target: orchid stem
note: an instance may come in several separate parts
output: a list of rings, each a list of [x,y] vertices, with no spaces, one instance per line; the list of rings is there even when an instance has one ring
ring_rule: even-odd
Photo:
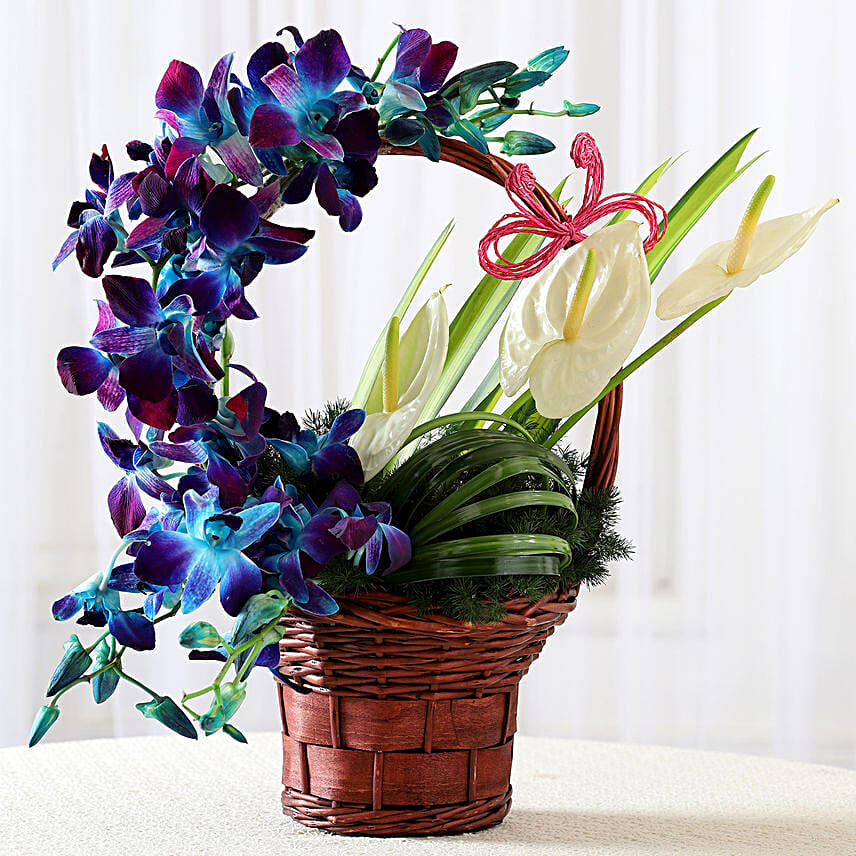
[[[162,260],[153,263],[152,286],[153,291],[157,290],[160,274],[169,256],[167,255]]]
[[[149,687],[126,673],[121,668],[117,667],[117,671],[120,676],[132,684],[143,690],[145,692],[152,696],[153,699],[157,700],[161,700],[162,696],[161,696]]]
[[[385,62],[394,48],[396,47],[400,37],[400,32],[394,38],[378,61],[370,80],[375,81],[380,73]]]
[[[550,448],[560,441],[564,435],[613,389],[617,386],[652,357],[673,341],[682,333],[727,298],[727,294],[701,307],[690,315],[620,371],[616,373],[597,398],[571,416],[563,423],[557,429],[544,443],[545,447]]]

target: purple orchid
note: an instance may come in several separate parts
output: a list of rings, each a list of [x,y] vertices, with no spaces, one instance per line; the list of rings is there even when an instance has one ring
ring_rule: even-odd
[[[412,549],[410,538],[401,530],[391,525],[392,509],[387,502],[363,502],[353,486],[341,481],[322,504],[322,508],[336,509],[341,515],[341,519],[330,531],[354,554],[353,559],[358,562],[365,556],[367,574],[373,574],[380,568],[383,575],[405,566],[410,561]],[[381,568],[381,561],[385,556],[385,561]]]
[[[235,189],[225,185],[217,185],[208,195],[199,212],[199,228],[202,235],[192,248],[184,265],[185,275],[171,284],[165,300],[180,294],[190,295],[197,313],[213,313],[222,319],[232,314],[245,319],[255,318],[256,314],[244,297],[244,287],[254,279],[264,263],[285,264],[300,258],[306,251],[305,243],[315,234],[312,230],[281,226],[262,219],[252,201]]]
[[[288,204],[301,203],[307,199],[314,184],[317,199],[327,214],[338,217],[341,228],[347,232],[353,231],[361,222],[362,210],[357,198],[364,196],[376,186],[378,180],[374,165],[377,158],[380,142],[377,110],[367,109],[348,114],[337,125],[333,135],[342,144],[343,156],[341,160],[308,160],[297,175],[289,182],[282,194],[282,201]]]
[[[106,146],[103,146],[101,155],[93,154],[90,161],[90,176],[96,188],[85,192],[85,201],[73,203],[68,218],[68,224],[74,231],[67,237],[51,265],[53,270],[74,251],[81,269],[87,275],[94,278],[100,277],[109,256],[119,244],[117,233],[124,234],[117,212],[121,205],[133,199],[135,195],[132,183],[133,172],[114,177],[113,166]]]
[[[113,463],[126,473],[113,487],[108,494],[108,507],[112,521],[119,535],[124,537],[141,525],[146,515],[139,489],[155,499],[173,494],[173,488],[154,472],[154,455],[143,444],[119,438],[115,431],[104,423],[98,422],[98,433],[102,448]]]
[[[102,282],[109,307],[115,318],[129,326],[114,326],[98,331],[89,342],[96,348],[110,355],[112,361],[120,357],[118,383],[127,394],[130,412],[141,422],[163,430],[169,429],[180,416],[192,419],[192,424],[211,418],[216,411],[216,398],[206,385],[214,382],[216,378],[198,352],[188,297],[178,296],[164,311],[147,281],[136,277],[112,275],[104,277]]]
[[[99,401],[104,409],[110,412],[115,411],[125,399],[125,392],[119,382],[119,360],[114,360],[98,351],[91,348],[72,346],[61,349],[57,358],[57,369],[64,387],[69,392],[76,395],[88,395],[95,391]],[[93,335],[118,327],[119,323],[108,303],[102,300],[96,299],[99,314]]]
[[[186,532],[154,531],[136,554],[135,571],[140,580],[157,585],[175,585],[183,583],[182,611],[186,613],[195,610],[210,597],[219,581],[221,605],[229,615],[237,615],[248,598],[262,589],[261,571],[242,551],[257,541],[279,519],[280,507],[277,503],[264,503],[237,512],[223,513],[218,502],[216,487],[201,495],[191,490],[184,495]]]
[[[273,538],[259,548],[259,564],[267,571],[277,575],[279,585],[304,611],[319,615],[332,614],[339,608],[332,597],[312,580],[333,557],[345,553],[348,548],[330,531],[340,519],[334,511],[311,512],[305,505],[289,502],[283,503],[281,517]]]
[[[198,218],[202,205],[215,183],[200,164],[198,157],[189,157],[180,165],[172,178],[167,178],[163,158],[163,150],[159,148],[155,163],[147,167],[135,176],[132,183],[137,194],[140,211],[146,217],[134,227],[126,239],[125,245],[128,250],[140,250],[159,260],[164,250],[181,255],[186,254],[186,242],[189,231],[198,225]]]
[[[351,63],[340,35],[334,30],[323,30],[300,46],[292,60],[283,62],[261,76],[260,80],[274,96],[277,101],[260,103],[253,112],[250,123],[250,144],[261,149],[293,146],[303,143],[323,158],[342,160],[344,152],[341,144],[331,132],[330,123],[334,126],[345,114],[367,107],[363,94],[349,90],[335,91],[351,72]]]
[[[70,619],[82,611],[82,615],[76,623],[101,627],[107,624],[110,632],[120,644],[139,651],[152,650],[155,646],[155,634],[154,627],[150,620],[138,611],[121,611],[119,592],[106,586],[102,587],[103,575],[99,572],[55,602],[52,609],[54,619],[62,621]]]
[[[268,443],[277,450],[292,471],[299,475],[311,472],[314,477],[323,483],[343,478],[359,486],[364,480],[362,467],[356,452],[344,442],[358,431],[365,420],[365,410],[353,409],[340,414],[333,423],[329,432],[319,437],[314,431],[306,429],[283,438],[267,437]]]
[[[167,123],[179,136],[173,141],[165,167],[167,177],[173,177],[185,159],[200,155],[209,144],[215,149],[225,165],[241,180],[257,186],[262,185],[262,173],[248,140],[239,130],[233,119],[226,96],[226,92],[233,55],[229,53],[217,62],[205,89],[199,72],[190,65],[177,60],[171,62],[158,88],[156,95],[157,116]]]

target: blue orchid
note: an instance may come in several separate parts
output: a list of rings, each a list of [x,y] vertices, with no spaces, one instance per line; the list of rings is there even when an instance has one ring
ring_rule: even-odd
[[[121,205],[132,200],[135,196],[132,180],[136,173],[132,172],[115,177],[111,160],[106,146],[103,146],[101,155],[93,154],[90,161],[89,174],[96,188],[85,192],[85,201],[72,204],[67,223],[75,230],[67,237],[52,263],[53,270],[74,251],[81,269],[86,275],[95,278],[102,275],[106,261],[119,244],[119,235],[125,235],[118,212]]]
[[[119,382],[119,360],[114,360],[98,351],[91,348],[72,346],[60,349],[57,359],[57,370],[64,387],[69,392],[76,395],[88,395],[95,391],[100,404],[109,412],[115,411],[125,399],[125,392]],[[119,324],[108,304],[101,300],[95,300],[100,315],[93,331],[94,336],[105,330],[117,328]]]
[[[263,264],[285,264],[300,258],[306,251],[305,243],[315,234],[313,230],[281,226],[262,219],[254,203],[237,190],[226,185],[217,185],[208,195],[200,209],[198,225],[200,236],[191,247],[183,266],[183,276],[172,284],[162,299],[169,300],[180,294],[190,295],[197,313],[211,313],[222,319],[232,314],[247,321],[257,316],[244,295],[244,289],[258,274]]]
[[[347,232],[353,231],[361,222],[362,210],[357,198],[364,196],[376,186],[378,179],[374,164],[377,158],[380,144],[378,129],[378,112],[372,109],[365,109],[347,115],[339,121],[333,133],[342,146],[343,154],[341,160],[311,158],[306,161],[298,174],[290,180],[282,194],[282,201],[288,204],[298,204],[306,200],[314,185],[317,198],[322,207],[328,214],[338,217],[341,228]]]
[[[184,503],[186,531],[161,531],[151,533],[136,555],[135,571],[140,580],[157,585],[170,586],[183,583],[182,611],[186,613],[195,610],[210,597],[219,581],[221,605],[229,615],[237,615],[248,598],[262,589],[261,571],[242,551],[257,541],[279,519],[280,507],[277,503],[264,503],[237,512],[223,513],[217,498],[217,489],[213,488],[201,496],[191,489],[184,496]]]
[[[324,501],[321,508],[332,509],[341,514],[341,519],[329,531],[349,549],[356,564],[365,557],[367,574],[373,574],[380,568],[383,575],[405,566],[411,560],[412,548],[410,538],[401,530],[391,525],[392,511],[390,504],[385,502],[364,502],[352,485],[341,481]],[[385,554],[386,560],[381,568],[381,561]]]
[[[187,250],[187,238],[190,231],[198,228],[198,219],[202,205],[216,183],[202,166],[199,157],[186,158],[171,179],[166,176],[163,148],[159,146],[154,164],[147,167],[135,176],[132,183],[137,194],[139,213],[146,216],[130,232],[125,241],[125,248],[130,251],[141,251],[156,259],[160,259],[165,251],[183,256]]]
[[[154,626],[148,618],[139,612],[133,611],[122,611],[120,607],[120,597],[118,592],[102,584],[104,577],[103,573],[97,573],[53,604],[52,610],[55,620],[68,620],[83,610],[83,614],[77,623],[98,626],[108,625],[110,632],[120,644],[141,651],[155,648],[155,635]]]
[[[205,89],[199,72],[193,67],[176,59],[171,62],[158,88],[156,95],[157,117],[166,122],[179,136],[173,141],[165,167],[167,177],[173,177],[181,164],[188,158],[200,155],[209,144],[215,149],[225,165],[240,179],[256,186],[262,185],[262,172],[245,135],[241,134],[233,119],[226,94],[233,54],[227,54],[217,62]]]
[[[250,142],[255,147],[266,149],[305,144],[323,158],[342,160],[344,152],[341,144],[331,132],[330,124],[334,125],[346,114],[367,107],[365,96],[350,90],[336,91],[351,71],[351,63],[340,35],[334,30],[323,30],[300,46],[295,55],[261,76],[260,80],[276,98],[275,102],[266,101],[255,107],[250,122]]]
[[[144,519],[146,512],[140,494],[141,489],[156,500],[173,493],[173,488],[154,472],[154,456],[143,444],[119,438],[115,431],[106,424],[98,422],[98,433],[102,448],[113,463],[126,473],[113,487],[108,494],[108,506],[111,518],[119,535],[124,536],[138,528]]]
[[[333,557],[344,553],[348,550],[330,530],[340,519],[335,511],[311,512],[304,504],[286,504],[282,512],[276,538],[264,545],[260,545],[259,564],[266,570],[277,575],[279,585],[284,592],[290,595],[301,609],[310,613],[323,615],[335,613],[339,609],[332,597],[312,580]]]
[[[302,430],[291,436],[283,438],[267,438],[269,444],[278,451],[292,471],[300,476],[310,472],[322,482],[343,478],[355,485],[362,484],[364,478],[361,464],[356,452],[344,442],[358,431],[365,420],[365,410],[353,409],[340,414],[333,423],[329,432],[319,436],[312,430]]]

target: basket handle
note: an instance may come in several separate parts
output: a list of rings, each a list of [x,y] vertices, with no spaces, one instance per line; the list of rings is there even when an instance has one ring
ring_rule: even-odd
[[[622,404],[622,385],[618,384],[599,403],[584,487],[605,490],[613,486],[616,477],[619,447],[619,426]],[[450,138],[440,137],[440,160],[454,164],[503,186],[513,166],[509,161],[491,154],[483,154],[465,142]],[[534,194],[543,205],[559,219],[565,219],[567,215],[562,207],[546,189],[536,184]],[[418,145],[402,147],[382,144],[379,151],[381,155],[425,156]]]

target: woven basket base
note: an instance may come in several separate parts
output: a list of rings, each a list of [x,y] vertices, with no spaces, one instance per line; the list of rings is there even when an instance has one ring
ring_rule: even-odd
[[[385,808],[377,812],[362,805],[332,802],[289,788],[284,789],[282,800],[284,813],[305,826],[322,829],[336,834],[384,837],[407,836],[431,836],[457,834],[485,829],[500,824],[511,808],[511,787],[503,795],[461,804],[420,808]]]

